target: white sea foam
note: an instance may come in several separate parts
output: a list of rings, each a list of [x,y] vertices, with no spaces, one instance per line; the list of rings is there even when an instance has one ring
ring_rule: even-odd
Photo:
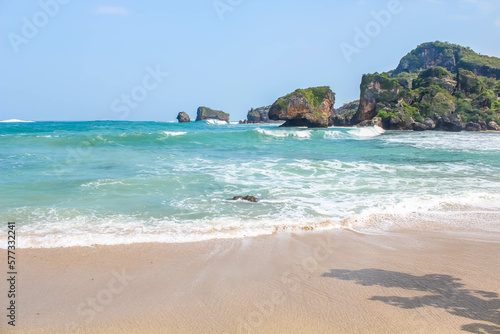
[[[9,120],[4,120],[0,121],[0,123],[32,123],[35,121],[29,121],[17,119],[7,119]]]
[[[229,124],[225,121],[223,121],[215,119],[208,119],[207,121],[206,119],[206,124],[211,125],[226,125]]]
[[[479,151],[500,151],[500,134],[496,133],[469,133],[471,132],[456,133],[437,132],[413,133],[415,132],[406,133],[396,136],[384,137],[384,141],[391,144],[407,145],[418,148],[425,149],[435,149],[472,152]]]
[[[345,133],[341,131],[333,131],[329,130],[324,132],[324,138],[327,139],[334,139],[345,138],[347,137]]]
[[[175,136],[181,136],[187,134],[187,132],[180,131],[174,132],[176,131],[164,131],[166,132],[162,132],[168,137]]]
[[[82,184],[81,187],[84,187],[99,188],[103,186],[111,186],[121,184],[121,185],[124,184],[122,181],[113,179],[104,179],[100,180],[94,181],[88,183]]]
[[[311,137],[312,131],[310,130],[268,130],[260,128],[256,128],[255,131],[261,134],[268,136],[280,138],[291,137],[296,137],[300,139],[310,139]]]
[[[500,195],[473,192],[449,197],[435,196],[420,196],[409,197],[400,202],[386,205],[377,205],[375,198],[371,206],[358,213],[348,211],[344,216],[307,218],[307,208],[314,202],[318,208],[324,207],[324,215],[331,215],[332,207],[340,203],[324,198],[310,201],[294,197],[283,200],[265,200],[260,203],[251,203],[228,201],[224,205],[236,207],[241,211],[246,207],[255,210],[262,206],[266,207],[283,206],[283,212],[290,212],[290,218],[279,214],[252,219],[231,217],[222,215],[218,218],[207,218],[178,221],[167,218],[152,218],[144,219],[136,216],[120,215],[103,216],[93,213],[82,215],[75,210],[52,209],[18,210],[17,215],[28,214],[31,224],[24,224],[18,228],[23,237],[19,242],[19,248],[42,248],[125,244],[151,242],[178,243],[227,238],[237,238],[271,234],[277,231],[291,231],[317,229],[349,229],[364,233],[380,233],[408,228],[420,230],[460,230],[500,232]],[[301,207],[293,205],[297,200],[301,200]],[[223,205],[221,201],[215,201],[217,206]],[[6,242],[0,242],[1,247],[5,247]],[[0,235],[0,241],[4,241],[5,237]]]
[[[375,125],[376,126],[370,127],[364,127],[355,129],[348,131],[348,133],[354,136],[363,138],[367,138],[379,136],[384,133],[387,132],[383,129]]]

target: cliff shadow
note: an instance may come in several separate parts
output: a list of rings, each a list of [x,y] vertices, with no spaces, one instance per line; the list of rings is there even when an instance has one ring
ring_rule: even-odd
[[[498,293],[478,290],[468,290],[460,279],[449,275],[435,274],[430,274],[419,276],[398,272],[375,269],[349,270],[342,269],[333,269],[321,276],[356,282],[354,283],[365,286],[379,286],[387,288],[402,288],[408,290],[426,292],[425,296],[410,297],[392,296],[372,296],[370,300],[383,302],[389,305],[405,309],[414,309],[427,306],[443,309],[450,314],[478,321],[487,322],[491,324],[474,323],[462,326],[461,330],[473,333],[481,333],[500,334],[500,301]]]

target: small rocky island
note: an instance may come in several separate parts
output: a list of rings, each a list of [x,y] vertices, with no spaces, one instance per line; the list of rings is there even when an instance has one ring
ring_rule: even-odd
[[[270,120],[285,120],[283,127],[304,126],[311,128],[324,128],[330,126],[333,113],[333,108],[335,101],[335,94],[331,91],[330,87],[317,87],[305,89],[297,89],[296,91],[278,99],[271,107],[269,113]]]
[[[272,106],[267,106],[265,107],[255,108],[251,108],[247,115],[247,123],[252,124],[264,123],[268,123],[270,122],[269,115],[269,111],[271,107]]]
[[[191,120],[188,114],[184,112],[180,112],[177,117],[178,122],[181,123],[186,123],[191,122]]]
[[[197,111],[197,116],[196,121],[211,120],[217,120],[224,121],[228,123],[230,122],[230,115],[222,111],[214,110],[210,108],[204,107],[199,107]],[[180,112],[177,117],[178,123],[185,123],[192,122],[188,114],[184,112]]]
[[[196,121],[200,121],[212,119],[217,120],[224,121],[228,123],[230,122],[230,116],[229,114],[222,111],[212,109],[207,107],[199,107],[197,111],[197,116]]]

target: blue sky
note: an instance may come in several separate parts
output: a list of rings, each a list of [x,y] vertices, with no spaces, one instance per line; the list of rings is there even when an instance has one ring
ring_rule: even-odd
[[[441,40],[469,46],[483,54],[500,56],[500,0],[391,0],[387,1],[293,0],[198,0],[187,1],[51,0],[31,1],[0,0],[0,119],[17,118],[31,120],[97,120],[108,119],[173,121],[179,111],[184,111],[194,117],[198,106],[206,106],[231,113],[231,120],[244,119],[249,108],[272,104],[277,98],[298,88],[328,85],[337,93],[336,107],[359,97],[359,85],[362,74],[394,69],[401,57],[422,42]],[[359,39],[359,31],[370,36]],[[346,58],[346,44],[351,47]]]

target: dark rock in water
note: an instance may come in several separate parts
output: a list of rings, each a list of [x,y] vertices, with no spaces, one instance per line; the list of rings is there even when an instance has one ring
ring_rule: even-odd
[[[435,128],[435,124],[433,120],[429,118],[426,118],[424,122],[415,122],[412,124],[414,132],[415,131],[421,131],[432,130]]]
[[[500,131],[500,127],[496,122],[492,121],[491,120],[488,124],[488,130],[496,131]]]
[[[436,129],[453,132],[461,132],[465,127],[465,126],[460,116],[455,114],[451,114],[453,115],[446,115],[438,119],[437,126],[436,124]]]
[[[330,88],[326,87],[317,87],[305,89],[299,89],[292,93],[278,99],[272,106],[269,112],[269,118],[272,120],[282,120],[287,121],[281,126],[285,127],[302,126],[306,126],[310,128],[327,127],[331,124],[332,120],[333,108],[335,101],[335,95]]]
[[[268,107],[253,108],[248,112],[247,117],[247,123],[251,124],[254,123],[254,124],[259,123],[268,123],[270,122],[269,115],[269,111],[271,107],[272,106],[266,106]]]
[[[426,118],[424,122],[424,124],[428,127],[429,127],[430,130],[434,129],[436,126],[435,122],[430,118]]]
[[[481,131],[482,129],[480,124],[478,123],[470,122],[466,124],[465,131]]]
[[[230,116],[229,114],[222,111],[215,110],[205,107],[199,107],[197,111],[197,116],[196,121],[201,121],[211,119],[226,121],[228,124],[230,121]]]
[[[191,122],[190,118],[188,114],[184,112],[180,112],[177,117],[177,119],[179,122],[180,123],[184,123]]]
[[[253,196],[249,196],[249,195],[247,196],[237,196],[233,197],[233,200],[241,200],[239,199],[243,200],[256,203],[257,201],[258,203],[259,199]]]
[[[413,128],[413,131],[424,131],[429,130],[425,124],[424,123],[416,122],[412,124]]]

